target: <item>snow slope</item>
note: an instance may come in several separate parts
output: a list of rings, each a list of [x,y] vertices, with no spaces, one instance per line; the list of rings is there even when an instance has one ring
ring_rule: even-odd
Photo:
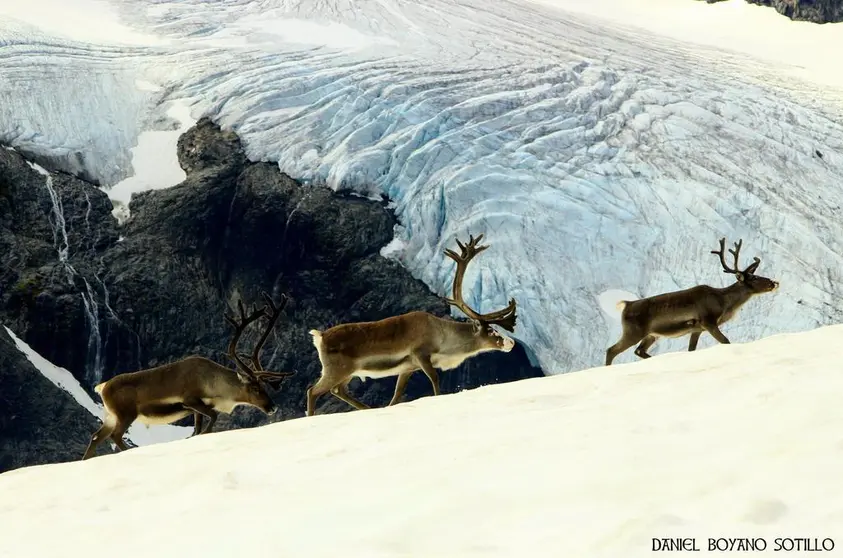
[[[67,370],[53,364],[35,351],[26,343],[19,338],[7,327],[3,326],[9,335],[13,339],[18,350],[22,352],[35,368],[56,386],[69,394],[84,408],[101,421],[104,415],[103,404],[94,402],[75,377]],[[169,425],[158,425],[150,426],[137,423],[129,428],[126,436],[134,445],[141,446],[187,438],[192,434],[192,428]]]
[[[517,336],[530,346],[546,372],[564,372],[598,364],[621,330],[615,317],[604,314],[609,292],[624,291],[643,296],[701,283],[728,284],[710,251],[721,236],[744,239],[746,257],[761,256],[760,272],[781,281],[781,291],[751,302],[725,331],[735,341],[838,322],[843,274],[840,182],[843,146],[842,71],[822,53],[839,52],[843,38],[837,27],[791,23],[763,8],[741,7],[742,0],[709,4],[658,0],[631,9],[619,0],[591,4],[578,0],[432,0],[422,3],[403,0],[73,0],[77,17],[101,21],[104,32],[24,8],[0,7],[0,72],[10,78],[0,84],[0,141],[29,151],[59,156],[110,186],[132,174],[130,151],[142,130],[173,130],[168,101],[179,99],[195,119],[206,114],[243,136],[250,158],[274,161],[296,178],[393,198],[400,224],[391,254],[440,294],[449,288],[453,266],[441,253],[458,236],[483,232],[492,246],[467,274],[470,301],[485,311],[501,306],[513,295],[521,307]],[[684,347],[686,339],[657,344],[656,352]],[[38,0],[32,4],[47,13],[60,0]],[[725,26],[711,32],[715,15]]]
[[[450,557],[557,556],[630,558],[652,556],[652,537],[697,537],[697,547],[706,551],[709,537],[764,537],[771,553],[778,538],[832,539],[836,556],[843,552],[843,496],[840,492],[843,421],[839,403],[843,382],[838,363],[843,359],[843,325],[803,333],[776,336],[755,342],[660,356],[642,362],[505,384],[419,400],[390,408],[296,419],[258,428],[217,433],[78,462],[25,468],[0,475],[0,557],[111,557],[117,548],[121,557],[171,556]]]

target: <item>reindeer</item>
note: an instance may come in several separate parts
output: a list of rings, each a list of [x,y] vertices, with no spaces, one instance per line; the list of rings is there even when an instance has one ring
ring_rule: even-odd
[[[266,385],[275,387],[285,378],[291,376],[295,372],[268,372],[260,365],[260,352],[288,300],[285,295],[280,307],[276,307],[269,295],[262,293],[266,303],[265,308],[255,309],[247,316],[241,300],[238,305],[240,317],[239,322],[227,313],[224,317],[235,328],[228,347],[228,356],[236,363],[235,371],[201,356],[192,355],[178,361],[152,368],[118,375],[94,388],[102,398],[106,413],[102,427],[94,434],[82,459],[86,460],[93,456],[98,445],[109,436],[120,451],[128,449],[121,437],[135,420],[147,424],[168,424],[194,413],[194,430],[192,436],[211,432],[220,412],[228,414],[239,404],[257,407],[267,414],[275,413],[276,407],[266,389]],[[263,317],[267,318],[266,326],[250,357],[237,353],[237,345],[246,327]],[[208,419],[208,425],[202,430],[203,417]],[[251,360],[251,366],[244,362],[244,358]]]
[[[496,331],[492,326],[497,325],[513,333],[516,322],[516,301],[512,298],[506,308],[486,314],[478,313],[466,304],[462,295],[462,282],[468,263],[489,246],[478,246],[483,234],[475,238],[471,235],[467,246],[457,240],[461,255],[447,248],[444,253],[456,262],[456,272],[453,285],[453,297],[445,301],[461,310],[471,321],[463,322],[441,318],[426,312],[416,311],[372,322],[342,324],[323,331],[310,330],[322,367],[320,379],[307,390],[307,416],[314,415],[316,398],[328,392],[357,409],[370,408],[351,396],[346,388],[353,377],[372,378],[397,377],[394,394],[388,406],[398,403],[404,393],[408,380],[415,371],[422,370],[431,382],[434,396],[440,394],[438,369],[451,370],[472,356],[487,351],[511,351],[515,344],[514,340]]]
[[[680,337],[690,334],[689,351],[695,350],[701,334],[706,331],[722,344],[731,343],[718,327],[734,317],[738,310],[753,296],[777,290],[779,283],[768,278],[754,274],[761,261],[756,256],[753,262],[743,271],[739,271],[739,255],[743,239],[734,244],[735,248],[729,250],[735,260],[732,268],[727,265],[725,259],[725,238],[720,238],[720,250],[710,251],[719,256],[723,272],[736,275],[736,282],[728,287],[720,288],[703,285],[684,290],[667,293],[632,301],[620,301],[617,306],[622,312],[623,333],[621,339],[606,351],[605,365],[610,365],[615,357],[637,343],[635,354],[642,359],[651,358],[647,351],[659,337]]]

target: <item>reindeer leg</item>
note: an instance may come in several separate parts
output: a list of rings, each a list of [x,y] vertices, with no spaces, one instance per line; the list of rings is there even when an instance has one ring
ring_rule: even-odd
[[[405,391],[408,382],[413,373],[414,372],[406,372],[408,373],[403,373],[398,376],[395,388],[394,394],[390,403],[386,406],[392,406],[398,403],[401,399]]]
[[[201,432],[202,428],[203,416],[205,416],[195,411],[193,412],[194,420],[194,430],[191,436],[192,437],[197,435]]]
[[[438,371],[433,366],[428,355],[414,354],[415,360],[431,382],[433,390],[433,395],[436,396],[440,395],[439,376]]]
[[[306,408],[306,416],[313,416],[315,412],[315,403],[317,398],[322,395],[329,392],[338,382],[330,377],[324,375],[324,367],[323,369],[323,374],[317,383],[307,389],[306,396],[307,405]]]
[[[605,366],[609,366],[616,357],[643,339],[646,336],[636,331],[625,330],[620,340],[606,351],[606,355]]]
[[[703,323],[702,327],[710,334],[719,342],[723,344],[730,344],[730,342],[726,336],[722,332],[716,324],[707,324]]]
[[[651,355],[646,351],[656,342],[657,338],[655,336],[649,335],[642,340],[634,352],[637,356],[643,359],[651,358]]]
[[[103,441],[110,436],[116,425],[116,419],[111,415],[106,416],[102,426],[94,433],[86,450],[81,460],[86,460],[95,455],[96,447]]]
[[[210,433],[218,417],[218,413],[212,407],[197,399],[192,399],[183,403],[183,406],[194,413],[195,420],[194,435]],[[201,417],[207,417],[209,421],[206,427],[202,431],[201,426],[203,421]]]
[[[700,337],[702,332],[695,332],[690,335],[689,346],[688,350],[691,351],[695,351]]]
[[[351,396],[346,389],[351,378],[342,382],[331,389],[331,394],[342,400],[358,410],[370,409],[370,407]]]
[[[130,449],[123,440],[123,436],[134,419],[133,417],[131,421],[119,420],[111,433],[110,437],[117,447],[119,451],[124,451]]]

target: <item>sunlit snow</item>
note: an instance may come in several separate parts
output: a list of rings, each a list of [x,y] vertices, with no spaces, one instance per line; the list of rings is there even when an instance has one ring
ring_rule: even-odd
[[[100,0],[79,0],[86,18],[103,18],[103,36],[90,36],[91,27],[75,31],[8,7],[0,15],[0,91],[0,140],[20,149],[53,156],[70,170],[83,171],[108,187],[130,176],[155,176],[132,166],[132,149],[177,98],[195,119],[206,114],[241,136],[251,159],[277,161],[280,169],[299,179],[391,198],[401,224],[388,253],[442,295],[450,288],[453,265],[441,252],[458,236],[484,232],[491,246],[468,272],[469,301],[486,311],[503,306],[511,295],[519,301],[518,337],[531,347],[545,370],[553,374],[599,364],[617,331],[598,300],[602,293],[619,289],[640,297],[705,282],[719,287],[729,282],[711,253],[720,237],[743,238],[745,258],[762,257],[759,272],[782,282],[779,292],[752,300],[723,331],[734,341],[749,341],[777,332],[801,330],[839,321],[843,279],[840,170],[843,161],[842,79],[834,55],[843,44],[838,27],[793,23],[770,10],[735,0],[714,4],[659,0],[640,5],[622,1],[432,0],[423,3],[398,0]],[[660,343],[657,353],[686,347],[687,339]],[[115,37],[117,28],[130,28],[125,42]],[[101,17],[91,6],[109,5]],[[635,359],[630,350],[618,362]],[[714,343],[706,334],[700,346]]]
[[[141,558],[151,556],[348,557],[535,557],[624,558],[651,557],[653,537],[696,537],[701,556],[746,554],[707,552],[707,538],[764,537],[771,556],[778,538],[831,539],[837,556],[843,544],[843,500],[839,494],[843,432],[840,404],[843,325],[815,331],[656,357],[642,362],[523,381],[417,400],[388,408],[296,419],[257,428],[216,433],[77,462],[20,469],[0,475],[0,557],[31,558],[65,556]]]

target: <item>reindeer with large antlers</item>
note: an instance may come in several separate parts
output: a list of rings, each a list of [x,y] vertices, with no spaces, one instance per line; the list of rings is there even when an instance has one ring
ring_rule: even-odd
[[[680,337],[690,334],[689,351],[694,351],[702,333],[707,332],[721,343],[731,343],[720,329],[721,325],[733,318],[739,309],[754,296],[773,291],[779,286],[778,282],[755,274],[761,260],[755,256],[753,263],[741,271],[738,266],[742,239],[735,243],[734,248],[729,250],[735,260],[732,267],[727,265],[725,257],[725,237],[720,241],[720,250],[710,252],[718,256],[724,272],[735,275],[737,281],[728,287],[720,288],[704,285],[632,301],[620,301],[617,308],[622,309],[622,321],[623,331],[621,339],[607,350],[605,364],[609,366],[617,355],[639,342],[634,354],[643,359],[649,358],[648,349],[661,337]]]
[[[117,375],[93,388],[102,398],[106,413],[102,427],[94,434],[82,460],[93,456],[99,444],[110,437],[120,451],[128,448],[121,437],[135,420],[147,424],[168,424],[194,413],[194,435],[211,433],[219,413],[231,413],[237,405],[255,406],[268,414],[275,413],[276,407],[267,391],[267,386],[275,386],[294,372],[266,372],[260,364],[260,356],[263,346],[287,303],[287,297],[278,308],[266,293],[262,293],[266,303],[265,308],[255,308],[248,316],[241,301],[238,305],[239,320],[226,313],[225,318],[235,329],[228,347],[228,355],[237,367],[233,370],[200,356],[193,355],[175,362],[144,370]],[[246,327],[262,318],[267,318],[263,332],[250,357],[237,353],[237,346]],[[203,418],[208,418],[208,424],[202,429]],[[248,365],[243,359],[251,360]]]
[[[422,370],[431,382],[434,396],[440,394],[438,370],[454,369],[471,356],[488,351],[510,352],[515,344],[514,340],[496,331],[492,326],[496,325],[513,333],[516,322],[516,301],[512,298],[506,308],[486,314],[478,313],[464,302],[462,291],[462,281],[469,262],[488,247],[478,245],[482,238],[482,234],[475,238],[471,236],[467,245],[457,240],[461,253],[446,249],[445,254],[456,262],[456,272],[453,287],[453,298],[445,300],[468,316],[471,321],[463,322],[441,318],[426,312],[416,311],[372,322],[341,324],[323,332],[310,330],[322,367],[320,379],[307,390],[307,416],[315,413],[315,401],[321,395],[328,392],[357,409],[365,409],[369,407],[350,395],[347,387],[352,377],[371,378],[397,377],[394,394],[388,406],[398,403],[402,397],[409,379],[415,371]]]

